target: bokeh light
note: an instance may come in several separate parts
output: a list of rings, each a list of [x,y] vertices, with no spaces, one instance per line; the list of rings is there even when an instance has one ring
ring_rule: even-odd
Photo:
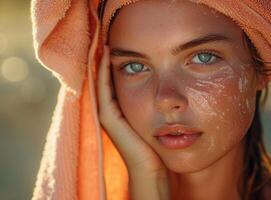
[[[31,199],[41,160],[43,150],[46,139],[46,135],[52,120],[53,112],[55,108],[59,90],[59,82],[53,77],[51,72],[48,71],[39,64],[34,55],[32,35],[30,10],[31,4],[31,0],[0,0],[0,103],[0,187],[0,200],[22,200]],[[265,129],[265,140],[267,148],[271,153],[271,86],[269,95],[270,95],[262,115],[263,122]]]
[[[3,64],[2,62],[1,71],[2,75],[7,81],[14,82],[19,82],[25,80],[29,73],[28,65],[27,64],[23,59],[16,57],[11,57],[4,60]]]
[[[22,200],[31,199],[46,137],[55,105],[59,88],[59,84],[49,71],[42,67],[35,58],[33,47],[30,10],[31,4],[31,0],[0,0],[0,159],[0,200]]]

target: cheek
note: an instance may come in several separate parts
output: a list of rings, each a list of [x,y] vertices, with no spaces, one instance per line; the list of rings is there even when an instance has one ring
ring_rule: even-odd
[[[253,74],[249,69],[248,72],[242,71],[239,72],[223,73],[214,77],[211,77],[207,80],[198,80],[186,90],[191,109],[196,117],[198,125],[213,137],[212,139],[220,143],[222,147],[234,144],[240,140],[248,130],[254,115],[256,90]]]
[[[150,93],[149,89],[146,87],[133,87],[123,86],[122,82],[117,82],[116,85],[116,93],[120,107],[125,117],[129,123],[138,133],[142,133],[146,132],[147,127],[149,127],[146,125],[151,123],[151,114],[152,112]]]

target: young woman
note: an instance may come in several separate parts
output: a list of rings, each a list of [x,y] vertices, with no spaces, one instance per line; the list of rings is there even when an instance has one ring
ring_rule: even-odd
[[[155,0],[144,0],[133,2],[127,2],[120,9],[116,8],[111,16],[102,15],[104,34],[107,42],[100,65],[98,81],[99,117],[101,123],[120,152],[128,168],[129,176],[129,188],[132,199],[145,200],[143,199],[226,200],[271,199],[270,181],[271,163],[263,144],[259,107],[261,94],[266,92],[269,72],[254,46],[243,29],[238,24],[228,17],[204,5],[184,0],[169,1]]]

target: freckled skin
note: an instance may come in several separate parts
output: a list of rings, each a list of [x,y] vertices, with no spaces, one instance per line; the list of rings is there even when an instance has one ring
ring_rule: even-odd
[[[121,109],[128,122],[134,129],[158,154],[170,170],[179,173],[185,173],[197,171],[206,168],[224,156],[234,148],[240,144],[250,125],[254,116],[256,93],[258,88],[257,77],[251,62],[250,54],[242,39],[242,30],[228,18],[216,12],[211,12],[207,7],[184,1],[155,1],[140,1],[122,8],[114,20],[109,33],[109,47],[114,48],[119,47],[147,54],[151,60],[128,57],[111,57],[116,95]],[[198,129],[203,132],[202,136],[191,146],[183,149],[171,150],[164,148],[153,136],[155,130],[159,127],[168,123],[181,123]],[[176,56],[170,55],[170,48],[180,43],[184,43],[207,34],[223,34],[232,40],[227,44],[220,42],[209,43],[182,52]],[[191,54],[208,49],[213,49],[221,54],[222,58],[214,64],[207,66],[200,64],[187,64],[187,61],[191,61]],[[140,72],[134,76],[129,76],[118,70],[119,66],[127,62],[135,62],[144,64],[150,71]]]

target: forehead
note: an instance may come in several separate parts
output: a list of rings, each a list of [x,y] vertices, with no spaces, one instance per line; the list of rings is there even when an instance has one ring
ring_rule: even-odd
[[[109,34],[109,41],[111,44],[115,42],[126,44],[133,38],[133,41],[138,43],[157,40],[161,42],[161,38],[165,38],[174,40],[181,37],[184,41],[196,38],[201,35],[206,35],[210,33],[222,33],[225,35],[233,38],[241,35],[242,31],[238,25],[237,25],[229,18],[204,5],[199,4],[184,0],[171,0],[167,1],[163,0],[142,0],[135,3],[125,6],[121,8],[113,21]]]

